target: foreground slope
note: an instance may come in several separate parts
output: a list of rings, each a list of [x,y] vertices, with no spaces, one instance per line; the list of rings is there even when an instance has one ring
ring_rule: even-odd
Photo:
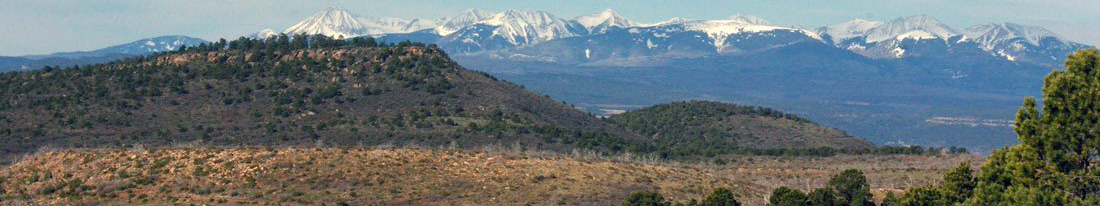
[[[827,158],[751,157],[728,157],[729,164],[725,166],[628,162],[554,155],[511,152],[485,152],[427,149],[387,149],[354,147],[350,148],[278,148],[107,150],[43,152],[0,170],[0,176],[6,180],[0,183],[0,204],[9,205],[25,204],[34,205],[122,204],[161,205],[186,204],[211,205],[337,205],[343,203],[355,205],[615,205],[633,191],[659,191],[670,199],[679,202],[695,199],[716,187],[733,188],[738,200],[747,205],[763,205],[768,193],[776,187],[785,186],[805,190],[822,186],[830,176],[848,167],[866,171],[873,194],[881,198],[886,191],[896,191],[911,186],[938,182],[940,173],[965,161],[977,161],[976,156],[839,156]]]
[[[464,69],[452,61],[439,48],[410,45],[387,47],[352,46],[292,49],[291,42],[275,43],[274,37],[265,43],[261,40],[234,41],[232,47],[253,47],[249,49],[196,49],[74,69],[55,69],[0,74],[0,148],[6,154],[32,151],[42,146],[81,147],[127,146],[141,144],[152,146],[186,144],[238,145],[393,144],[452,145],[460,147],[496,144],[560,150],[576,148],[617,151],[646,145],[630,141],[633,136],[589,115],[546,97],[479,72]]]
[[[869,148],[873,146],[870,142],[851,136],[840,130],[820,125],[797,116],[766,108],[737,105],[726,103],[707,101],[691,101],[662,104],[610,117],[612,123],[644,136],[650,137],[662,145],[669,145],[668,150],[663,152],[681,153],[691,150],[714,150],[718,151],[729,150],[740,147],[761,149],[782,148],[816,148],[821,147],[844,148]]]

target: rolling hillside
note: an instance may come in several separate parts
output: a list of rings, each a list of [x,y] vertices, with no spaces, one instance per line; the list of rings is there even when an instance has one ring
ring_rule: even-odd
[[[709,101],[691,101],[662,104],[613,116],[609,119],[612,123],[652,139],[659,145],[665,146],[663,153],[688,153],[696,151],[725,151],[741,148],[769,149],[776,148],[814,148],[821,147],[844,148],[869,148],[873,146],[870,142],[851,136],[840,130],[820,125],[797,116],[766,108],[745,106]]]
[[[66,147],[124,147],[133,145],[160,146],[187,144],[212,145],[350,145],[408,144],[467,147],[493,144],[555,150],[579,148],[606,151],[640,151],[650,146],[631,134],[559,102],[479,72],[464,69],[452,61],[439,48],[408,44],[393,46],[318,46],[322,44],[341,45],[335,41],[314,41],[309,49],[303,39],[278,43],[273,37],[269,44],[261,40],[242,39],[226,45],[194,47],[189,51],[144,57],[79,68],[0,73],[0,149],[6,154],[29,152],[43,146]]]

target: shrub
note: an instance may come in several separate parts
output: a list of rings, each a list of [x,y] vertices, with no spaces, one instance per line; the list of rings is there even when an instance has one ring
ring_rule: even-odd
[[[639,192],[634,192],[623,201],[622,205],[625,206],[668,206],[671,204],[664,200],[663,196],[657,192],[643,191]]]
[[[741,205],[735,198],[731,190],[727,188],[717,188],[709,195],[704,198],[700,205],[705,206],[739,206]]]
[[[768,205],[771,206],[800,206],[808,204],[808,198],[805,193],[799,190],[786,187],[780,187],[775,189],[771,195]]]

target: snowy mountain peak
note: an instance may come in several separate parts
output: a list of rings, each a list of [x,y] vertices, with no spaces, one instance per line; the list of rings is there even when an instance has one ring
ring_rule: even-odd
[[[123,54],[138,54],[148,52],[156,52],[173,51],[184,45],[196,45],[207,41],[200,39],[186,36],[172,35],[167,36],[163,36],[139,40],[127,44],[119,45],[98,50],[96,51]]]
[[[895,38],[896,40],[913,39],[919,40],[924,39],[931,39],[940,38],[936,35],[922,30],[916,30],[908,32],[907,32],[896,37]]]
[[[167,36],[162,36],[134,41],[129,43],[117,45],[92,51],[68,52],[61,52],[48,55],[38,55],[26,56],[32,58],[45,58],[52,57],[75,58],[94,56],[115,55],[144,55],[159,52],[173,51],[182,46],[191,46],[198,45],[202,43],[207,43],[208,41],[201,39],[186,36],[172,35]]]
[[[623,28],[637,26],[638,24],[621,15],[617,12],[611,9],[605,9],[607,10],[593,14],[576,17],[574,20],[588,29],[593,33],[599,33],[610,27],[619,27]]]
[[[985,50],[1011,61],[1019,61],[1036,63],[1056,67],[1061,65],[1066,54],[1078,49],[1090,47],[1086,45],[1066,40],[1052,32],[1040,27],[1008,23],[999,24],[983,24],[970,27],[965,30],[966,37],[970,38]]]
[[[489,25],[498,26],[513,23],[517,23],[529,25],[543,25],[555,23],[558,19],[550,13],[543,11],[528,11],[516,10],[509,10],[494,15],[487,19],[480,22],[481,23]]]
[[[694,21],[691,19],[680,17],[674,17],[667,20],[655,23],[648,24],[644,24],[638,25],[644,27],[658,26],[665,25],[682,23],[690,21]]]
[[[443,36],[451,34],[460,29],[488,19],[494,15],[495,13],[483,11],[476,9],[469,9],[456,16],[445,17],[439,20],[439,25],[435,29],[436,33]]]
[[[755,16],[749,15],[737,14],[732,16],[731,16],[727,19],[731,20],[750,24],[761,25],[770,25],[770,23],[762,18]]]
[[[248,35],[249,38],[256,39],[265,39],[270,37],[277,36],[279,33],[274,30],[270,29],[264,29],[262,30],[252,34]]]
[[[435,22],[431,20],[426,20],[418,19],[408,20],[399,18],[383,17],[359,17],[358,19],[368,31],[370,35],[377,35],[391,33],[407,33],[429,28],[432,28],[436,26]]]
[[[977,25],[967,28],[965,32],[967,36],[973,39],[984,46],[989,47],[1000,42],[1019,38],[1025,40],[1029,43],[1036,46],[1040,44],[1040,40],[1044,38],[1054,38],[1063,41],[1060,37],[1054,33],[1041,27],[1023,25],[1011,23],[1003,23],[999,24],[983,24]]]
[[[883,22],[873,21],[861,19],[855,19],[844,23],[829,25],[817,28],[816,31],[821,34],[828,34],[834,43],[838,43],[845,39],[866,35],[871,30],[884,24]]]
[[[772,26],[762,19],[758,17],[742,15],[735,15],[729,19],[721,20],[709,20],[689,21],[681,22],[686,30],[699,31],[706,33],[720,53],[726,45],[725,42],[728,37],[732,35],[748,32],[766,32],[776,30],[788,30],[800,32],[812,38],[821,40],[821,37],[814,32],[786,27]]]
[[[345,10],[335,7],[328,7],[322,11],[298,23],[284,31],[284,33],[291,34],[322,34],[335,37],[349,37],[360,36],[369,34],[368,28],[360,21],[358,17]]]
[[[931,35],[931,37],[945,39],[960,34],[957,31],[929,16],[925,15],[914,16],[899,18],[875,27],[868,31],[866,42],[877,42],[896,38],[901,35],[919,30]]]
[[[559,18],[545,11],[532,11],[510,10],[493,15],[485,20],[477,23],[497,27],[492,32],[492,36],[499,36],[503,38],[513,45],[521,45],[546,41],[548,40],[582,35],[577,29],[583,30],[582,26],[574,22]]]

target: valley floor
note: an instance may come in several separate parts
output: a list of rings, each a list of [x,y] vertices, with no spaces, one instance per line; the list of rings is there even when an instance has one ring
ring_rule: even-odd
[[[37,153],[0,169],[3,205],[147,204],[338,205],[344,203],[355,205],[615,205],[633,191],[656,190],[676,202],[698,199],[716,187],[731,187],[741,202],[750,205],[763,205],[768,194],[776,187],[787,186],[807,191],[823,185],[832,175],[849,168],[864,170],[877,198],[881,198],[886,191],[899,191],[907,187],[938,182],[944,171],[963,162],[980,163],[982,157],[966,155],[940,156],[864,156],[796,157],[731,156],[721,158],[725,165],[647,161],[642,158],[609,158],[578,154],[551,154],[536,152],[506,152],[411,148],[188,148],[109,150],[71,150]]]

